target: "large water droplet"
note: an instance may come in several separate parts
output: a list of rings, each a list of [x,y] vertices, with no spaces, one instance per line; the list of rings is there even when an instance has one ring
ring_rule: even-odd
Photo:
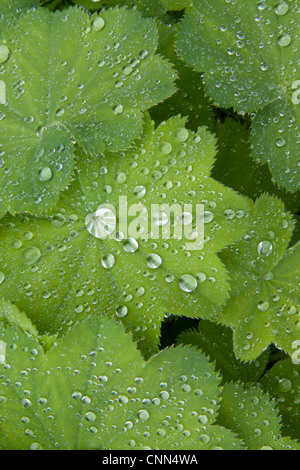
[[[139,245],[138,244],[137,240],[134,238],[128,238],[123,241],[123,247],[125,251],[132,253],[136,251],[137,251]]]
[[[25,249],[23,253],[23,260],[26,265],[30,265],[36,263],[39,259],[41,255],[40,251],[38,248],[34,247],[30,247],[26,249]]]
[[[5,45],[0,45],[0,64],[3,63],[8,59],[9,55],[9,48]]]
[[[114,105],[113,110],[114,114],[122,114],[123,112],[123,106],[120,104],[115,106]]]
[[[171,153],[172,149],[172,145],[170,143],[166,142],[165,142],[161,144],[160,149],[163,154],[167,154]]]
[[[0,285],[4,282],[5,278],[5,277],[4,273],[0,271]]]
[[[90,234],[97,238],[103,239],[107,237],[114,232],[116,225],[116,216],[113,210],[105,207],[101,207],[95,212],[87,215],[85,219],[85,225],[87,229]]]
[[[118,306],[117,306],[116,310],[116,314],[119,318],[123,318],[124,317],[127,315],[128,311],[127,307],[124,305],[120,305]]]
[[[147,264],[150,268],[155,269],[159,267],[161,265],[162,261],[162,260],[160,256],[156,254],[150,254],[147,258]]]
[[[279,37],[278,42],[278,43],[281,47],[285,47],[289,45],[290,44],[292,39],[290,35],[288,34],[283,34],[283,35]]]
[[[203,219],[204,223],[208,223],[212,221],[214,217],[212,213],[209,211],[204,211],[203,215]]]
[[[162,226],[168,223],[169,219],[167,214],[164,212],[160,211],[153,213],[152,219],[155,225],[158,226]]]
[[[183,142],[187,140],[189,136],[189,133],[187,129],[183,127],[184,128],[179,128],[175,133],[176,138],[180,141]]]
[[[105,20],[101,17],[97,17],[93,20],[92,27],[95,31],[100,31],[105,25]]]
[[[275,7],[275,11],[277,15],[281,16],[284,15],[288,12],[289,8],[289,6],[287,2],[286,1],[282,1]]]
[[[179,285],[181,289],[185,292],[190,292],[194,291],[197,287],[197,281],[194,276],[193,276],[189,274],[184,274],[186,275],[182,275],[179,281]]]
[[[113,267],[115,263],[115,259],[114,255],[110,254],[107,254],[103,256],[101,260],[101,263],[104,268],[109,269]]]
[[[138,412],[138,417],[143,421],[145,421],[149,419],[149,415],[150,416],[148,411],[143,409]]]
[[[283,147],[285,144],[285,139],[282,137],[280,137],[276,139],[276,145],[279,147]]]
[[[136,186],[133,191],[134,195],[138,198],[143,198],[141,197],[145,196],[146,192],[146,188],[143,186]]]
[[[38,177],[40,181],[45,182],[49,181],[52,179],[53,175],[53,173],[50,167],[45,167],[41,169],[40,169],[38,173]]]
[[[94,422],[96,419],[96,415],[92,412],[90,411],[85,414],[85,419],[88,421]]]
[[[191,224],[193,220],[193,216],[192,213],[188,212],[183,212],[182,215],[182,223],[183,225],[187,225]]]
[[[260,311],[262,312],[266,312],[269,308],[269,302],[267,301],[260,301],[257,306]]]
[[[286,378],[282,378],[278,383],[278,387],[281,392],[285,393],[291,391],[293,387],[292,381],[290,379]]]
[[[268,256],[272,253],[273,249],[273,246],[271,242],[266,240],[264,240],[258,244],[257,250],[259,254],[264,256]]]

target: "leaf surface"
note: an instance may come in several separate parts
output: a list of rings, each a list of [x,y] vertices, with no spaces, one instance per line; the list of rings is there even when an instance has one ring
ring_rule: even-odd
[[[252,142],[254,157],[264,163],[268,163],[274,179],[277,183],[291,191],[299,190],[300,180],[300,170],[298,159],[300,110],[299,103],[299,77],[296,72],[299,68],[299,26],[300,12],[298,0],[291,2],[272,0],[256,2],[249,0],[242,2],[228,2],[224,0],[217,2],[194,0],[188,15],[183,20],[179,31],[178,50],[181,57],[199,72],[204,72],[206,88],[217,106],[228,108],[233,107],[239,113],[253,113]]]
[[[142,137],[131,150],[115,155],[106,153],[102,157],[78,158],[76,164],[76,176],[70,189],[62,193],[62,197],[52,213],[44,217],[18,216],[14,218],[9,216],[2,218],[0,237],[0,266],[3,280],[0,286],[0,293],[16,303],[19,308],[26,311],[41,332],[57,333],[57,329],[66,328],[69,322],[90,314],[119,316],[140,344],[141,349],[148,354],[156,350],[159,342],[160,326],[166,312],[193,317],[210,316],[228,299],[228,275],[217,254],[222,249],[240,238],[248,227],[249,201],[212,179],[210,173],[215,156],[215,138],[203,127],[195,133],[185,128],[185,119],[176,117],[160,125],[155,131],[152,121],[147,123]],[[111,217],[115,215],[116,231],[103,213],[104,205],[109,206]],[[204,245],[197,241],[204,228]]]

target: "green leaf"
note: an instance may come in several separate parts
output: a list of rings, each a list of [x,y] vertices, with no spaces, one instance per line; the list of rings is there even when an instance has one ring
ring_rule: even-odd
[[[262,377],[261,382],[265,391],[269,393],[276,401],[276,403],[282,417],[282,431],[284,435],[300,440],[300,415],[299,411],[300,383],[299,348],[300,344],[300,340],[295,342],[294,355],[293,359],[287,358],[277,363]]]
[[[182,10],[191,4],[191,0],[161,0],[161,2],[163,6],[166,10],[173,11]]]
[[[240,238],[249,226],[249,201],[212,179],[210,173],[215,155],[215,139],[203,126],[195,133],[184,128],[185,119],[176,117],[160,125],[155,131],[153,122],[147,122],[143,135],[133,148],[117,155],[106,153],[99,157],[82,158],[79,154],[76,164],[76,176],[69,190],[63,192],[61,199],[51,214],[44,217],[33,217],[24,215],[3,217],[0,226],[0,265],[3,275],[0,293],[13,301],[21,310],[25,310],[41,334],[67,328],[69,322],[91,314],[119,316],[147,356],[158,348],[161,321],[166,313],[191,317],[212,316],[228,298],[228,275],[216,253]],[[116,232],[109,226],[110,220],[103,215],[103,205],[116,213]],[[204,242],[203,249],[191,239],[191,233],[200,235],[204,226]],[[127,213],[127,228],[120,226]]]
[[[205,320],[201,320],[197,329],[184,331],[177,337],[177,344],[192,345],[204,352],[207,357],[216,364],[216,368],[220,373],[223,378],[222,383],[227,383],[232,381],[253,382],[257,382],[261,376],[265,369],[268,361],[269,351],[264,352],[258,359],[250,363],[244,363],[236,359],[233,347],[232,330],[221,325]]]
[[[274,179],[280,185],[291,191],[298,191],[300,183],[300,171],[297,147],[299,143],[299,77],[297,73],[300,63],[298,46],[299,42],[299,30],[300,12],[297,1],[289,3],[283,0],[233,2],[229,3],[225,1],[216,2],[193,0],[193,7],[182,23],[179,31],[178,50],[181,57],[190,65],[200,72],[205,72],[205,86],[217,106],[228,108],[233,107],[239,113],[253,113],[252,141],[253,155],[263,163],[268,163]]]
[[[73,3],[77,5],[90,10],[91,11],[93,11],[101,9],[103,7],[103,3],[105,3],[101,0],[71,0]]]
[[[39,0],[41,6],[45,7],[52,11],[53,10],[55,10],[61,4],[63,0]]]
[[[177,70],[178,78],[176,81],[177,90],[175,94],[150,110],[151,117],[158,123],[159,123],[178,114],[188,117],[187,126],[196,132],[199,126],[206,126],[212,131],[213,113],[210,105],[210,101],[205,94],[202,78],[200,73],[194,71],[180,60],[178,59],[175,49],[175,42],[177,38],[177,26],[166,25],[161,22],[157,22],[159,38],[158,52],[165,58],[172,62]]]
[[[224,387],[222,394],[222,401],[217,421],[221,426],[230,427],[246,445],[248,450],[300,450],[300,444],[290,439],[281,438],[280,430],[281,432],[280,418],[278,411],[268,395],[263,393],[261,389],[257,387],[245,388],[239,383],[230,383]]]
[[[300,206],[300,191],[293,193],[287,192],[283,189],[278,188],[278,186],[272,182],[272,176],[268,168],[267,164],[262,165],[258,163],[252,158],[250,146],[250,130],[246,125],[235,119],[231,118],[227,118],[224,123],[218,121],[213,129],[218,139],[218,151],[216,160],[212,172],[212,176],[219,181],[246,196],[255,199],[259,197],[264,193],[277,196],[284,202],[286,209],[296,213]]]
[[[220,256],[225,265],[230,272],[231,282],[231,296],[224,309],[217,316],[217,321],[232,327],[234,331],[234,346],[237,357],[245,361],[253,360],[272,343],[289,354],[293,353],[292,346],[293,340],[298,339],[299,321],[299,314],[300,244],[286,249],[292,234],[294,223],[290,214],[285,212],[283,203],[274,197],[263,195],[253,204],[251,220],[253,225],[243,240],[223,252]]]
[[[165,11],[160,0],[103,0],[102,3],[105,8],[123,5],[129,8],[135,7],[145,17],[152,17],[163,18],[166,12]]]
[[[18,19],[21,13],[25,13],[32,8],[36,8],[39,4],[38,0],[14,0],[13,2],[10,0],[1,0],[0,23],[0,32],[2,36],[3,29],[10,25],[14,24],[15,20]]]
[[[13,305],[9,302],[3,299],[0,299],[0,322],[10,325],[13,325],[26,332],[33,336],[37,336],[38,333],[35,327],[27,316],[24,312],[20,312],[17,307]]]
[[[19,450],[35,449],[54,450],[103,449],[164,449],[211,449],[222,447],[231,450],[243,448],[241,441],[230,431],[214,424],[220,401],[219,378],[205,356],[194,348],[182,347],[168,349],[155,356],[147,363],[143,362],[129,336],[124,334],[123,328],[108,319],[90,319],[73,327],[55,348],[45,354],[34,339],[14,328],[1,328],[0,336],[7,345],[6,365],[0,364],[2,383],[0,403],[0,424],[1,448]]]
[[[111,151],[121,150],[129,146],[141,133],[143,122],[143,111],[169,96],[176,90],[172,81],[175,77],[170,64],[155,53],[157,45],[157,34],[154,20],[142,19],[137,11],[116,8],[91,16],[76,7],[60,12],[53,13],[46,10],[32,11],[20,19],[15,28],[7,28],[3,33],[9,55],[2,66],[5,97],[0,106],[2,158],[0,172],[2,206],[12,214],[23,211],[40,214],[52,207],[57,200],[60,191],[70,183],[73,175],[75,141],[86,153],[97,154],[107,148]]]

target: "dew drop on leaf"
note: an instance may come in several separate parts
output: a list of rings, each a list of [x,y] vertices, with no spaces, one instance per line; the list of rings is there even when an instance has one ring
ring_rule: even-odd
[[[101,17],[97,17],[93,20],[92,25],[92,26],[95,31],[99,31],[102,30],[105,25],[105,20]]]
[[[108,255],[104,255],[101,259],[101,263],[104,268],[109,269],[113,267],[115,263],[115,259],[114,255],[110,254],[106,254]]]
[[[156,254],[150,254],[147,258],[147,264],[151,269],[155,269],[161,266],[162,260],[160,256]]]
[[[41,255],[40,250],[36,247],[30,247],[26,249],[25,249],[23,253],[23,260],[26,265],[30,265],[35,263],[39,260]]]
[[[144,186],[140,185],[135,187],[133,192],[134,194],[137,198],[141,198],[145,196],[146,192],[146,188]]]
[[[292,381],[290,379],[286,378],[282,378],[278,383],[278,387],[281,392],[285,393],[291,391],[293,387]]]
[[[124,250],[128,252],[133,253],[137,250],[139,246],[137,240],[134,238],[128,238],[123,241],[123,246]]]
[[[46,182],[51,180],[53,176],[53,172],[52,172],[51,168],[47,167],[44,167],[39,171],[38,176],[39,180],[43,182]]]
[[[288,34],[283,34],[283,35],[279,37],[278,42],[278,43],[281,47],[285,47],[289,45],[290,44],[292,39],[290,35]]]
[[[160,149],[162,153],[166,155],[170,153],[171,153],[172,149],[172,145],[170,143],[166,142],[165,142],[161,144]]]
[[[144,421],[148,420],[150,416],[148,412],[148,411],[143,409],[138,412],[138,417],[143,421]]]
[[[268,256],[272,253],[273,249],[273,247],[272,243],[266,240],[264,240],[258,244],[257,250],[259,254],[264,256]]]
[[[168,215],[164,212],[163,211],[154,212],[154,213],[152,217],[153,223],[157,226],[162,226],[167,224],[169,220],[169,219]]]
[[[194,291],[197,287],[197,281],[194,276],[193,276],[189,274],[185,274],[183,275],[182,275],[179,281],[179,285],[181,289],[185,292],[190,292]]]
[[[116,310],[116,314],[119,318],[123,318],[124,317],[127,315],[128,311],[127,307],[124,305],[120,305],[118,306],[117,306]]]
[[[287,2],[286,1],[282,1],[275,7],[275,11],[277,15],[281,16],[285,15],[288,11],[289,10],[289,6]]]
[[[115,214],[110,208],[101,207],[94,213],[88,214],[85,219],[85,225],[89,233],[95,237],[101,239],[105,238],[113,232],[115,228],[116,224],[116,218]]]
[[[85,417],[87,421],[92,421],[93,423],[96,419],[96,415],[92,412],[87,412],[85,415]]]
[[[9,48],[5,45],[0,45],[0,64],[5,63],[9,56]]]
[[[269,302],[267,301],[260,301],[257,306],[258,308],[258,310],[262,311],[260,312],[264,312],[268,311],[269,307]]]

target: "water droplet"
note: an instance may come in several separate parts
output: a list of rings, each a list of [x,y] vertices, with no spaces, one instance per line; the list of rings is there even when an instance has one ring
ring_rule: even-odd
[[[281,47],[285,47],[289,45],[290,44],[292,39],[290,35],[288,34],[283,34],[283,35],[279,37],[278,42],[278,43]]]
[[[133,238],[128,238],[123,241],[123,247],[125,251],[132,253],[136,251],[137,251],[139,245],[138,244],[137,240]]]
[[[187,140],[189,136],[189,133],[187,129],[183,127],[178,129],[177,130],[175,133],[176,138],[181,142],[183,142]]]
[[[200,272],[198,273],[197,273],[196,277],[199,282],[203,282],[205,281],[207,277],[205,273],[201,272]]]
[[[276,139],[276,145],[279,147],[283,147],[285,144],[285,139],[282,137],[280,137]]]
[[[43,448],[41,444],[37,442],[35,442],[31,444],[29,449],[32,450],[43,450]]]
[[[119,318],[123,318],[124,317],[127,315],[128,311],[127,307],[124,305],[120,305],[118,306],[117,306],[116,310],[116,314]]]
[[[297,312],[298,311],[296,306],[292,305],[293,306],[289,307],[288,312],[290,315],[295,315]]]
[[[5,277],[4,273],[0,271],[0,285],[4,282],[5,278]]]
[[[51,180],[53,176],[53,172],[52,172],[51,168],[47,167],[43,167],[45,168],[40,169],[38,173],[38,177],[40,181],[45,182],[49,181]]]
[[[182,224],[184,225],[188,225],[192,223],[193,219],[193,217],[191,213],[189,212],[183,212],[182,217]]]
[[[258,244],[257,250],[259,254],[264,256],[268,256],[272,253],[273,249],[273,246],[271,242],[266,240],[264,240]]]
[[[261,63],[260,68],[262,71],[267,71],[268,69],[268,65],[265,63]]]
[[[172,149],[172,145],[170,143],[166,142],[165,142],[161,144],[160,149],[162,153],[166,155],[170,153],[171,153]]]
[[[167,214],[164,212],[160,211],[153,213],[152,219],[155,225],[158,226],[162,226],[168,223],[169,219]]]
[[[161,265],[162,261],[161,257],[159,255],[155,254],[150,254],[147,258],[146,263],[147,261],[147,265],[152,269],[155,269],[159,267]]]
[[[21,401],[21,405],[23,408],[27,408],[31,407],[32,404],[30,400],[25,398],[26,399],[22,399]]]
[[[197,287],[197,281],[194,276],[193,276],[189,274],[184,274],[186,275],[182,275],[179,281],[179,285],[181,289],[185,292],[190,292],[194,291]]]
[[[226,219],[229,219],[230,220],[234,218],[235,216],[235,211],[231,210],[233,209],[228,209],[226,210],[225,210],[224,214]]]
[[[30,265],[35,263],[40,259],[41,255],[40,251],[38,248],[34,247],[30,247],[26,249],[25,249],[23,253],[23,260],[26,265]]]
[[[105,20],[101,17],[97,17],[93,20],[92,27],[95,31],[100,31],[105,25]]]
[[[204,434],[200,436],[201,443],[202,441],[205,445],[206,444],[210,441],[210,437],[206,434]]]
[[[148,412],[148,411],[143,409],[138,412],[138,417],[143,421],[144,421],[148,420],[150,416]]]
[[[206,425],[208,423],[208,419],[206,415],[200,415],[198,418],[198,420],[201,424]]]
[[[101,263],[104,268],[109,269],[113,267],[115,263],[115,259],[114,255],[110,254],[106,254],[108,255],[104,255],[101,260]]]
[[[289,6],[287,2],[286,1],[282,1],[282,2],[278,4],[275,8],[275,11],[277,15],[281,16],[285,15],[288,11],[289,10]]]
[[[214,217],[212,213],[209,211],[204,211],[203,215],[203,219],[204,223],[208,223],[212,221]]]
[[[278,383],[278,387],[281,392],[285,393],[291,391],[293,387],[292,381],[290,379],[286,378],[282,378]]]
[[[113,112],[116,114],[122,114],[123,112],[123,106],[120,104],[113,107]]]
[[[0,45],[0,64],[6,62],[9,56],[9,48],[5,45],[1,44],[3,45]]]
[[[88,421],[92,421],[93,423],[96,419],[96,415],[92,412],[90,411],[85,414],[85,419]]]
[[[145,59],[148,55],[149,54],[147,50],[141,50],[139,54],[140,58]]]
[[[113,210],[105,207],[99,207],[96,212],[87,215],[85,219],[85,225],[89,233],[95,237],[101,239],[106,238],[114,232],[116,225],[116,216]]]
[[[143,198],[141,197],[145,196],[146,192],[146,188],[143,186],[136,186],[133,191],[134,195],[138,198]]]
[[[266,312],[269,308],[269,302],[267,301],[260,301],[257,306],[260,311],[262,312]]]

